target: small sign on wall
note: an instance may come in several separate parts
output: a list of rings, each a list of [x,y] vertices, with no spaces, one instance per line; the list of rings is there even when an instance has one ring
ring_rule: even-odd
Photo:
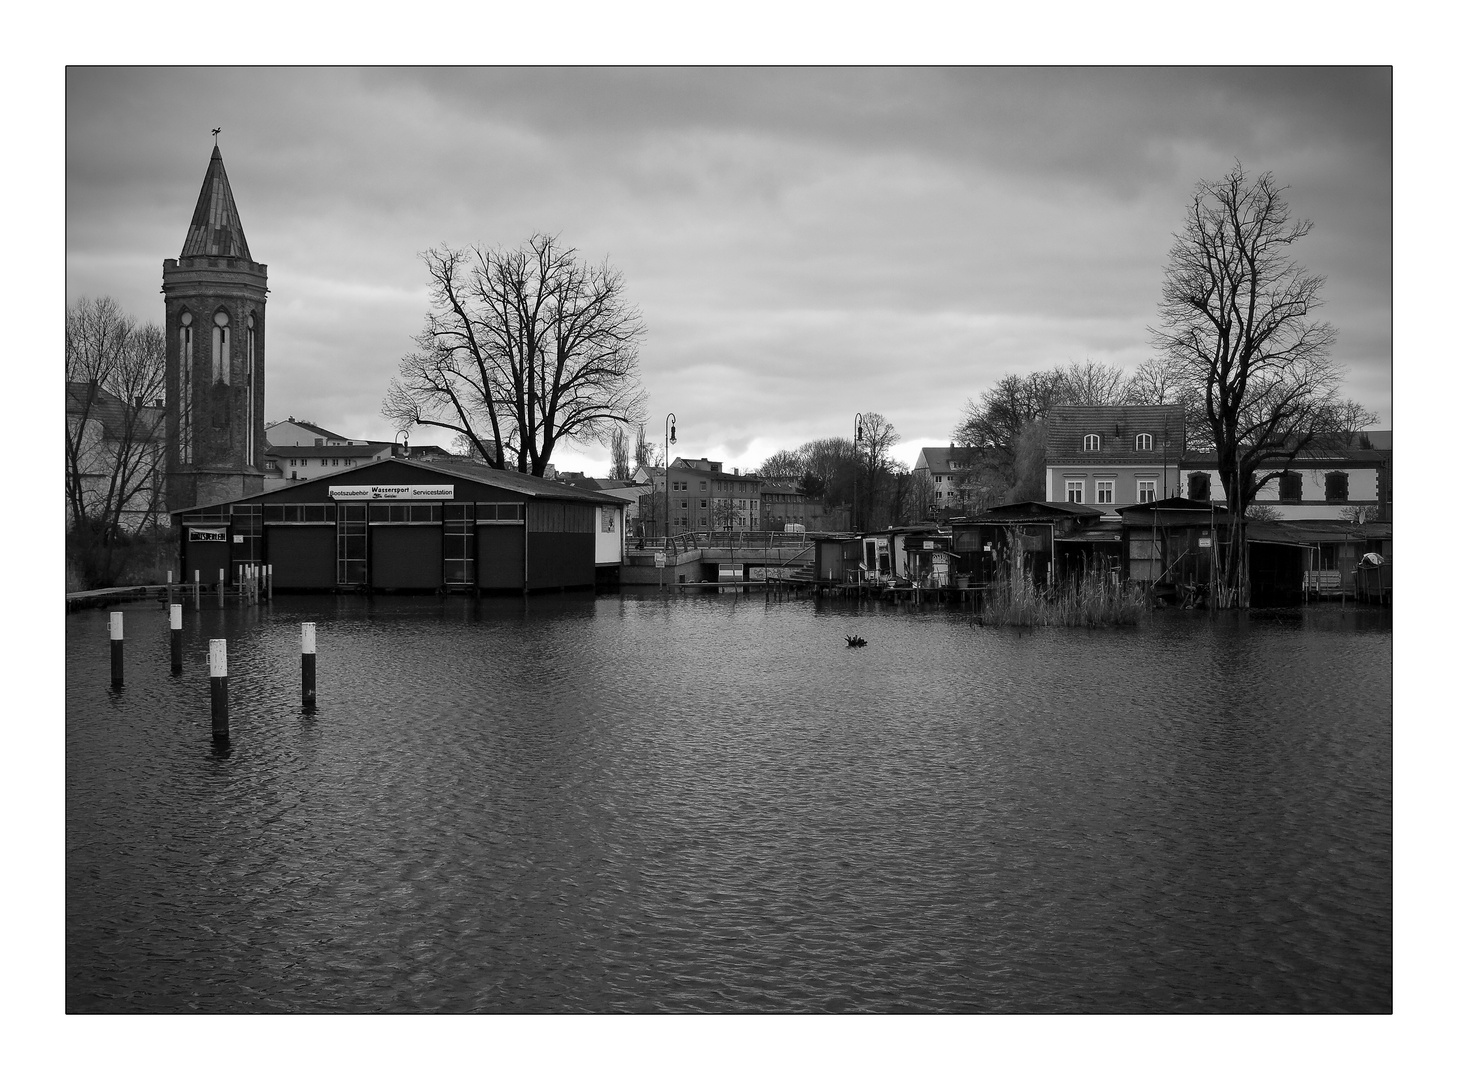
[[[207,528],[189,527],[189,540],[196,542],[226,542],[226,528]]]

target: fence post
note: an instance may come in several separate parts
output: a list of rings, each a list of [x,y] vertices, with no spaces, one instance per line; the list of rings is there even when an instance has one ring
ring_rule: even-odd
[[[226,639],[210,639],[209,655],[210,659],[211,709],[212,732],[214,740],[227,740],[229,735],[227,672],[227,656]]]
[[[119,690],[123,685],[123,612],[114,611],[110,613],[111,685]]]
[[[302,669],[302,704],[305,712],[314,712],[316,705],[316,655],[315,624],[311,622],[301,623]]]
[[[174,675],[182,672],[182,633],[181,629],[182,613],[182,606],[178,604],[170,604],[170,636],[171,670]]]

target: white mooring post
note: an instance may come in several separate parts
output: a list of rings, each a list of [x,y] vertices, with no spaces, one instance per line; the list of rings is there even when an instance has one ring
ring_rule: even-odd
[[[305,712],[314,712],[316,705],[316,653],[315,624],[311,622],[301,623],[302,679],[302,704]]]
[[[171,673],[180,674],[182,670],[182,604],[170,604],[170,631]]]
[[[109,612],[111,661],[111,683],[114,688],[120,689],[123,685],[123,613],[119,611]]]
[[[212,732],[214,740],[227,740],[229,735],[227,674],[227,646],[226,639],[210,639],[209,648],[209,658],[211,689],[211,710]]]

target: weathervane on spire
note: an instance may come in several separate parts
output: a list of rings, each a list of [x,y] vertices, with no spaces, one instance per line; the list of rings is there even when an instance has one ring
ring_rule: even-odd
[[[211,132],[215,139],[215,147],[216,149],[218,137],[221,131],[221,127],[215,127]]]

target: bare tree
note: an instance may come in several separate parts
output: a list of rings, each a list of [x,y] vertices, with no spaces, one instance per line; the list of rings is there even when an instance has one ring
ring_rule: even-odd
[[[383,402],[382,415],[402,426],[437,426],[465,436],[492,466],[543,475],[559,442],[566,440],[582,444],[600,441],[613,423],[639,424],[643,419],[645,397],[638,383],[638,342],[644,331],[638,309],[627,302],[622,275],[607,264],[589,266],[554,236],[536,235],[518,249],[432,249],[422,254],[430,280],[432,308],[417,342],[418,350],[403,358]]]
[[[802,445],[799,450],[805,467],[805,475],[802,479],[807,497],[823,499],[827,506],[848,506],[852,502],[855,450],[852,440],[840,437],[813,440]]]
[[[863,415],[859,436],[857,463],[860,473],[864,478],[864,498],[861,503],[859,528],[866,528],[868,523],[875,521],[875,508],[883,493],[878,491],[879,482],[889,469],[889,448],[901,440],[895,428],[882,414],[870,412]]]
[[[87,586],[109,585],[126,566],[126,535],[160,524],[164,459],[165,338],[155,324],[138,325],[108,297],[93,300],[84,298],[66,310],[65,347],[66,383],[66,504],[72,555]]]
[[[782,482],[800,481],[806,471],[805,455],[802,450],[779,450],[772,454],[754,471],[764,479]]]
[[[634,469],[644,469],[651,468],[654,464],[654,457],[655,445],[646,439],[646,430],[643,424],[638,425],[634,449]]]
[[[1274,474],[1256,477],[1262,466],[1287,462],[1333,430],[1370,414],[1340,398],[1341,372],[1329,357],[1336,332],[1330,324],[1313,318],[1325,279],[1294,262],[1291,248],[1311,231],[1311,221],[1292,218],[1284,193],[1268,171],[1251,180],[1239,164],[1217,182],[1200,181],[1165,264],[1159,327],[1151,330],[1154,343],[1169,363],[1177,381],[1196,392],[1231,508],[1239,518]],[[1243,544],[1235,543],[1221,599],[1245,605]]]
[[[612,431],[610,448],[611,452],[611,463],[609,475],[610,479],[625,480],[630,476],[628,436],[625,429],[620,426],[615,426]]]
[[[1055,369],[1052,376],[1060,404],[1074,404],[1096,406],[1116,406],[1130,403],[1130,380],[1122,369],[1110,364],[1087,361],[1080,365],[1070,365]]]

